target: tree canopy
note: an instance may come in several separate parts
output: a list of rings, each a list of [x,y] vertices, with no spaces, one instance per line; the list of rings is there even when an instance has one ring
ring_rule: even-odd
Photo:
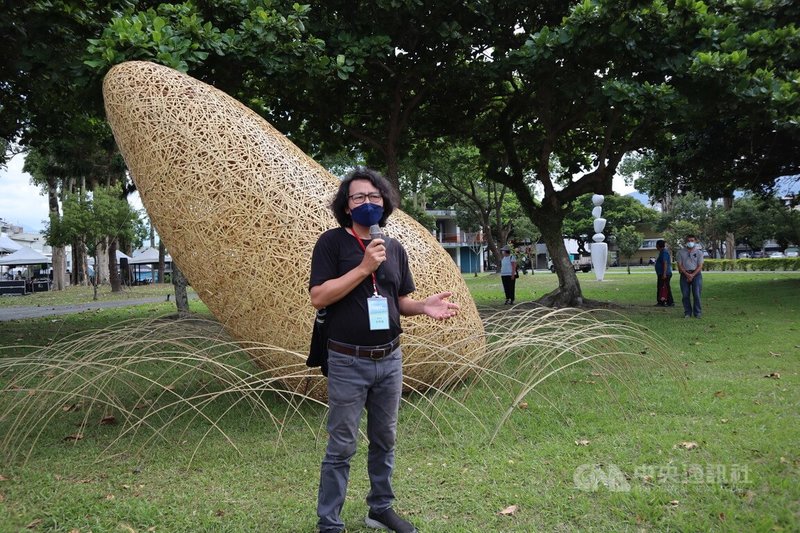
[[[626,153],[637,152],[646,156],[656,190],[728,191],[734,186],[758,187],[798,167],[798,28],[800,6],[790,0],[694,0],[626,2],[607,0],[527,2],[466,0],[438,5],[411,0],[335,1],[308,6],[279,0],[272,2],[183,1],[169,4],[130,0],[104,3],[37,0],[16,5],[3,25],[15,47],[1,65],[2,122],[0,136],[29,146],[64,135],[81,114],[98,117],[98,78],[113,64],[130,59],[148,59],[181,69],[232,94],[263,115],[313,155],[357,152],[399,186],[403,169],[415,146],[437,140],[478,149],[482,186],[492,182],[513,193],[521,212],[540,229],[559,273],[559,289],[543,303],[580,304],[581,290],[562,243],[570,206],[585,193],[610,193],[612,179]],[[53,46],[64,48],[57,58],[50,52]]]

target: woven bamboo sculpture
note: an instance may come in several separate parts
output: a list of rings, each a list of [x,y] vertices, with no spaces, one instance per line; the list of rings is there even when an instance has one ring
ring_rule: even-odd
[[[314,311],[307,295],[311,253],[320,232],[338,225],[327,207],[340,182],[255,113],[225,93],[177,71],[147,62],[128,62],[113,67],[105,77],[103,88],[107,118],[149,215],[174,260],[205,303],[226,329],[246,347],[255,342],[250,352],[257,364],[285,382],[288,387],[318,397],[326,396],[320,377],[298,363],[298,357],[281,349],[307,354]],[[390,218],[385,233],[400,240],[408,252],[419,298],[443,290],[451,290],[462,311],[456,318],[441,323],[422,316],[403,319],[404,330],[414,342],[404,344],[406,387],[418,390],[445,383],[484,353],[483,327],[472,298],[454,262],[428,231],[407,215],[397,210]],[[265,344],[276,349],[258,347]]]

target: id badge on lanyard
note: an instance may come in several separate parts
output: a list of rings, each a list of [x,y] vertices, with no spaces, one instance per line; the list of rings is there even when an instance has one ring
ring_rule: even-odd
[[[384,296],[375,295],[367,299],[370,330],[374,331],[381,330],[389,330],[389,314],[388,301]]]
[[[388,299],[378,294],[377,282],[375,273],[373,271],[372,276],[373,288],[374,294],[367,299],[367,306],[369,318],[369,326],[371,331],[387,330],[390,329],[389,318],[389,312]],[[358,235],[353,232],[354,236],[362,249],[366,252],[366,247]]]

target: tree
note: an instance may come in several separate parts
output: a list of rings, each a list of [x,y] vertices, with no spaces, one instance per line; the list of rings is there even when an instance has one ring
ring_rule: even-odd
[[[713,0],[711,10],[704,2],[615,2],[611,0],[536,3],[467,1],[433,6],[426,3],[395,0],[372,3],[329,1],[293,21],[309,53],[294,49],[294,63],[286,59],[284,33],[267,31],[280,45],[255,47],[245,39],[236,51],[220,36],[221,56],[210,53],[206,62],[188,63],[190,72],[203,74],[256,109],[313,153],[337,152],[344,146],[358,147],[372,166],[384,165],[390,178],[397,183],[403,155],[420,140],[450,138],[479,147],[485,177],[515,193],[523,213],[540,228],[559,275],[559,288],[542,301],[547,304],[574,305],[582,301],[581,289],[562,243],[562,223],[570,203],[587,192],[610,193],[611,181],[624,154],[637,150],[663,150],[681,133],[699,131],[716,88],[726,89],[732,103],[747,95],[738,93],[738,83],[748,75],[765,83],[770,79],[765,63],[740,61],[741,53],[730,49],[728,26],[746,28],[755,34],[772,20],[721,0]],[[197,4],[183,3],[204,22],[202,31],[228,36],[250,19],[240,6],[219,16],[216,2]],[[168,41],[153,47],[155,31],[136,31],[136,45],[118,44],[117,31],[109,30],[111,42],[96,53],[99,58],[110,49],[115,62],[121,49],[158,57],[174,50]],[[783,0],[773,36],[792,44],[791,7]],[[769,46],[732,39],[746,47],[765,49],[760,56],[777,61],[795,45]],[[187,18],[155,14],[145,21],[166,20],[163,29]],[[794,96],[779,75],[777,95]],[[285,15],[288,7],[278,2],[271,9]],[[183,47],[176,54],[191,58],[192,49]],[[129,13],[124,27],[137,27]],[[252,43],[263,43],[256,31]],[[254,65],[273,75],[268,79]]]
[[[743,244],[754,250],[763,250],[763,243],[770,239],[775,239],[783,247],[793,244],[800,243],[800,211],[784,204],[776,196],[763,196],[748,194],[736,200],[726,219],[730,230],[736,234],[738,244]]]
[[[686,81],[695,88],[694,97],[702,103],[673,125],[671,136],[665,137],[664,142],[642,153],[637,164],[642,177],[636,187],[657,198],[693,191],[710,198],[728,198],[731,205],[734,189],[768,192],[780,176],[800,173],[800,127],[796,118],[800,112],[800,88],[796,81],[800,63],[800,30],[796,23],[800,16],[800,6],[797,2],[779,1],[775,2],[744,2],[712,3],[716,16],[709,16],[705,36],[714,47],[699,51],[692,56],[691,75]]]
[[[695,38],[705,15],[696,5],[670,9],[660,2],[631,4],[606,1],[577,3],[548,4],[552,12],[541,6],[518,9],[518,25],[498,29],[491,64],[484,65],[492,92],[483,113],[477,115],[471,129],[487,165],[487,176],[514,191],[524,211],[540,229],[558,275],[559,287],[540,301],[548,305],[577,305],[583,301],[580,287],[563,243],[563,222],[570,204],[586,193],[610,194],[613,177],[624,153],[658,142],[675,116],[681,114],[686,99],[675,82],[696,45]]]
[[[60,219],[52,217],[44,232],[48,241],[57,245],[69,242],[85,246],[89,255],[95,258],[95,272],[91,278],[93,289],[93,299],[97,300],[97,290],[99,283],[98,268],[98,254],[104,241],[109,238],[113,240],[123,238],[131,240],[141,239],[144,230],[138,215],[120,195],[120,186],[98,186],[91,194],[83,190],[76,193],[65,193],[63,201],[63,215]],[[73,265],[77,269],[79,265]]]
[[[673,251],[673,257],[683,243],[686,235],[694,235],[696,236],[700,234],[700,229],[695,223],[683,220],[675,220],[664,230],[664,240],[669,249]]]
[[[648,224],[655,225],[659,219],[659,213],[653,209],[645,206],[635,198],[629,196],[607,195],[602,205],[602,216],[607,221],[603,233],[607,238],[615,233],[624,226],[636,226],[642,224]],[[591,237],[594,233],[593,226],[594,217],[591,213],[593,206],[591,199],[591,193],[580,197],[571,203],[569,212],[565,216],[563,226],[563,238],[575,239],[578,243],[579,253],[587,256],[590,252],[588,245],[592,243]]]
[[[620,228],[616,233],[616,244],[621,256],[628,259],[627,264],[627,271],[630,275],[630,259],[638,250],[642,246],[643,236],[640,232],[636,231],[635,227],[627,225]]]
[[[496,264],[500,264],[501,257],[500,248],[507,243],[514,231],[514,222],[519,220],[522,215],[516,198],[502,185],[486,180],[481,171],[480,154],[475,147],[467,145],[452,145],[440,140],[432,143],[418,144],[412,154],[417,166],[428,178],[428,182],[438,184],[440,188],[427,196],[433,195],[433,203],[442,208],[455,206],[459,227],[466,231],[474,233],[482,233],[484,241],[490,252],[495,258]],[[523,224],[527,234],[519,238],[533,237],[534,230]]]
[[[112,65],[128,59],[147,59],[171,66],[212,83],[242,100],[315,155],[339,153],[344,145],[358,149],[372,166],[384,165],[388,179],[399,189],[401,155],[407,151],[412,115],[434,96],[445,80],[453,84],[442,65],[456,65],[466,37],[459,30],[459,20],[473,18],[472,12],[457,5],[425,5],[410,1],[388,1],[370,2],[332,1],[310,6],[278,1],[254,9],[249,3],[212,2],[186,2],[147,9],[125,11],[108,25],[101,38],[92,41],[90,64],[103,71]]]

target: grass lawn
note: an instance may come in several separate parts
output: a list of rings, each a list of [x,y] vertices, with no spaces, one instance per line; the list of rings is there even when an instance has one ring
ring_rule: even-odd
[[[590,274],[579,274],[585,297],[615,303],[613,311],[657,334],[680,372],[641,360],[620,368],[624,380],[605,382],[585,366],[569,368],[527,397],[528,409],[516,409],[493,443],[479,422],[493,429],[492,388],[474,387],[462,407],[439,398],[435,405],[447,416],[432,427],[414,406],[429,411],[423,399],[411,396],[401,410],[395,480],[396,508],[410,517],[423,532],[645,531],[800,531],[800,273],[704,273],[704,318],[683,320],[677,280],[672,279],[677,308],[655,308],[655,275],[613,272],[601,284]],[[262,399],[276,417],[271,419],[228,397],[211,408],[227,415],[222,428],[239,450],[200,419],[161,434],[161,438],[146,444],[152,433],[140,433],[105,451],[119,433],[119,426],[97,424],[102,414],[94,413],[81,441],[64,440],[86,416],[86,407],[60,410],[48,420],[27,462],[19,456],[0,461],[0,531],[145,531],[251,531],[314,532],[319,463],[324,451],[324,409],[308,403],[290,411],[276,394],[264,394]],[[173,304],[161,303],[41,319],[0,323],[0,346],[43,345],[84,330],[112,326],[119,321],[173,313]],[[366,508],[366,447],[363,441],[353,462],[348,500],[343,513],[350,533],[369,531],[362,523]],[[482,310],[503,309],[503,295],[498,276],[466,277],[472,293]],[[518,280],[517,303],[537,298],[555,287],[555,274],[537,273]],[[4,413],[20,393],[11,387],[0,394],[0,413]],[[0,373],[0,388],[14,384],[14,372]],[[21,346],[0,351],[0,357],[11,357],[29,350]],[[0,445],[13,420],[0,418]],[[207,313],[201,302],[192,301],[193,311]],[[499,514],[509,506],[517,506],[513,513]]]
[[[42,307],[51,306],[68,305],[91,302],[93,295],[93,287],[79,286],[70,286],[62,291],[51,291],[31,293],[23,296],[17,295],[6,295],[0,296],[0,308],[7,308],[23,306],[38,306]],[[102,285],[98,287],[98,301],[132,300],[145,298],[162,297],[174,293],[173,285],[169,284],[152,284],[139,286],[125,287],[121,292],[113,293],[109,285]]]

